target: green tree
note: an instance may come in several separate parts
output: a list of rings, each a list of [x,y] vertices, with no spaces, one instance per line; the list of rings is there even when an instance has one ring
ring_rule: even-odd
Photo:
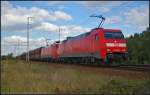
[[[7,56],[8,59],[12,59],[13,57],[13,53],[9,53]]]
[[[133,35],[127,38],[128,42],[127,47],[128,45],[129,60],[130,63],[133,64],[148,64],[149,60],[149,47],[150,49],[149,42],[149,36],[150,32],[148,27],[146,30],[141,33],[137,34],[139,33],[136,33]]]

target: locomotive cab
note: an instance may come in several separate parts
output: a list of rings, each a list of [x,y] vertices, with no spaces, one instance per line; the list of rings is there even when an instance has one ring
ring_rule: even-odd
[[[106,49],[105,47],[106,51],[105,49],[106,53],[106,58],[104,58],[108,61],[109,59],[109,62],[113,62],[111,61],[116,62],[116,61],[119,62],[117,61],[121,62],[121,60],[126,60],[127,50],[127,40],[125,39],[123,34],[121,30],[109,29],[104,29],[103,34],[104,32],[105,45]]]

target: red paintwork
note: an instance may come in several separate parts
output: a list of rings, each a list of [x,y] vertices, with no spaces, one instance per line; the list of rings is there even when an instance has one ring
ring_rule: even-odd
[[[116,29],[109,29],[97,28],[92,30],[90,30],[92,31],[78,36],[76,37],[70,38],[59,43],[60,42],[56,42],[47,47],[43,48],[40,48],[30,51],[30,58],[33,59],[48,58],[57,59],[61,57],[67,56],[68,57],[87,57],[87,55],[92,55],[90,54],[96,53],[100,56],[96,57],[97,58],[105,60],[107,56],[107,54],[112,53],[126,53],[127,51],[127,47],[122,47],[116,46],[117,45],[115,44],[122,43],[127,43],[127,40],[123,39],[107,39],[104,37],[104,33],[105,31],[118,32],[122,30]],[[106,43],[114,43],[115,45],[115,46],[106,46]],[[24,54],[21,55],[21,58],[25,58],[26,56],[25,52]],[[96,40],[96,34],[99,39],[100,40]],[[94,56],[95,58],[95,55]]]
[[[121,53],[126,53],[127,51],[127,46],[125,47],[117,47],[119,46],[111,47],[107,47],[106,44],[105,45],[104,51],[106,52],[104,52],[105,54],[104,58],[106,58],[107,53],[112,53],[116,52]],[[108,39],[104,38],[104,43],[115,43],[115,44],[122,43],[126,43],[127,45],[127,40],[125,39]],[[105,30],[102,32],[108,31],[115,32],[119,32],[122,30],[116,29],[104,29]],[[107,49],[110,49],[110,51],[107,51]],[[102,52],[103,52],[103,51],[102,50]]]
[[[106,49],[110,49],[111,50],[107,53],[114,52],[118,52],[122,53],[127,52],[127,47],[120,47],[117,46],[113,47],[106,47]],[[127,43],[127,41],[125,40],[118,39],[120,40],[116,39],[112,40],[111,38],[111,40],[107,39],[105,39],[105,41],[111,43],[116,43],[114,44],[118,45],[118,43]]]
[[[42,49],[41,54],[41,58],[50,58],[50,57],[54,59],[58,57],[57,51],[58,45],[58,43],[53,43],[55,44],[52,44],[49,46]]]
[[[52,55],[53,60],[54,59],[58,58],[58,53],[57,52],[59,43],[54,43],[54,45],[53,43],[51,47],[52,49],[51,53]]]
[[[117,32],[121,30],[117,29],[109,29],[97,28],[92,30],[91,30],[90,34],[83,37],[77,37],[72,40],[71,39],[71,38],[65,41],[61,42],[58,49],[58,53],[59,57],[64,56],[62,55],[67,55],[69,56],[81,54],[92,53],[98,52],[101,58],[99,59],[105,59],[107,55],[107,53],[108,53],[111,52],[120,52],[124,53],[128,50],[127,49],[126,47],[106,47],[106,43],[109,42],[115,42],[113,41],[118,40],[116,41],[120,43],[124,43],[128,42],[124,39],[106,39],[104,36],[104,32],[107,31]],[[97,42],[95,39],[95,35],[98,35],[99,39]],[[110,49],[110,51],[108,52],[107,51],[107,49]],[[120,51],[116,51],[117,48]]]

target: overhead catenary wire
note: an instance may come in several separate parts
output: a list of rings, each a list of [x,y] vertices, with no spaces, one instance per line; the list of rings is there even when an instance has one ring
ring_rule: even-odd
[[[89,17],[92,13],[93,15],[93,10],[92,12],[88,12],[87,18],[84,20],[76,24],[80,25],[84,25],[88,23],[86,22],[89,22],[91,20],[92,21],[90,17]],[[96,13],[99,7],[97,7],[97,9],[96,7],[94,11],[96,11]],[[90,23],[91,23],[92,22],[90,22]]]
[[[88,16],[93,15],[94,12],[96,12],[96,13],[101,10],[99,10],[99,7],[95,8],[92,12],[89,12],[88,15],[87,19],[85,19],[84,21],[77,23],[78,25],[85,25],[85,24],[88,24],[87,22],[90,20],[91,20],[90,17]],[[126,6],[128,3],[131,3],[129,1],[124,4],[123,2],[123,3],[116,7],[111,8],[111,10],[117,10],[120,9],[122,7]],[[110,13],[109,12],[106,12],[106,13],[102,13],[103,16],[104,16]],[[123,13],[122,11],[121,13]],[[95,11],[93,12],[93,11]]]

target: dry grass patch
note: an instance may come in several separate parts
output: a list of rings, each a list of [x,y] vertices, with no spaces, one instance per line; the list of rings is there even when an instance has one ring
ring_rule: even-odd
[[[31,64],[27,64],[23,61],[17,60],[19,61],[13,60],[5,60],[7,61],[2,61],[1,66],[2,71],[1,72],[1,92],[4,93],[149,93],[149,87],[148,82],[149,84],[149,79],[129,79],[125,77],[119,76],[114,76],[102,74],[102,75],[92,72],[82,70],[82,71],[73,67],[65,66],[61,67],[61,66],[46,64],[39,62],[40,63],[31,62]]]

